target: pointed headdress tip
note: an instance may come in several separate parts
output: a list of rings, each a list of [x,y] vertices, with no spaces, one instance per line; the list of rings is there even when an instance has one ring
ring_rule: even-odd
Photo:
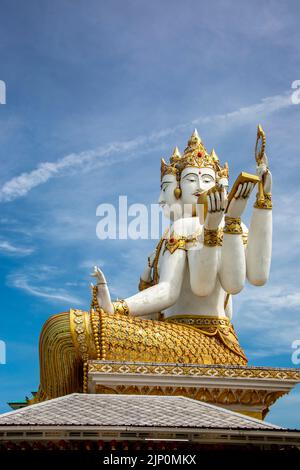
[[[211,152],[210,156],[213,161],[219,161],[219,158],[214,149],[214,147]]]
[[[193,132],[188,141],[188,146],[191,146],[196,145],[201,143],[201,139],[198,132],[196,128],[195,128]]]
[[[173,151],[172,156],[171,154],[171,158],[174,157],[180,158],[181,156],[181,154],[179,150],[178,146],[176,146]]]

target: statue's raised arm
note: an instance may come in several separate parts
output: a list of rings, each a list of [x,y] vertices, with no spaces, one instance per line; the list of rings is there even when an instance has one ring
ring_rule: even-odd
[[[272,175],[269,166],[268,159],[265,152],[265,135],[260,125],[258,131],[258,140],[262,138],[262,147],[258,152],[256,144],[256,155],[257,167],[256,171],[260,181],[249,228],[248,242],[246,252],[247,278],[252,285],[261,286],[267,282],[269,275],[271,262],[272,242]]]

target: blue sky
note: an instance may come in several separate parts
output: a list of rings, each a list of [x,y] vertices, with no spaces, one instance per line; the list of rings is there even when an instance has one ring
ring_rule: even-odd
[[[105,270],[114,297],[134,294],[148,253],[153,251],[154,240],[100,241],[96,236],[96,207],[103,202],[116,203],[119,195],[128,195],[129,202],[152,203],[158,199],[161,156],[169,157],[176,144],[182,151],[195,126],[210,151],[213,146],[222,161],[229,161],[232,182],[240,171],[255,171],[253,153],[257,123],[261,122],[267,134],[267,150],[274,179],[274,245],[270,282],[263,288],[246,287],[234,300],[234,324],[252,365],[293,367],[291,342],[300,338],[299,237],[300,231],[298,173],[300,169],[300,106],[291,103],[292,81],[300,79],[299,32],[300,4],[296,1],[239,2],[235,1],[131,1],[30,1],[2,0],[0,4],[0,77],[7,85],[7,105],[0,105],[0,293],[1,303],[0,340],[7,342],[7,365],[0,365],[0,411],[7,410],[6,401],[21,400],[38,386],[38,336],[43,322],[52,314],[74,307],[87,308],[89,304],[89,268],[97,263]],[[269,422],[300,428],[300,387],[279,401],[269,415]],[[244,222],[249,222],[251,203]]]

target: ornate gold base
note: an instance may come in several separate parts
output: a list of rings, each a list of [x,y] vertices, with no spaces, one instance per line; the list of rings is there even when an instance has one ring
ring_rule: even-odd
[[[300,380],[300,369],[290,369],[258,367],[238,366],[179,364],[159,363],[138,363],[107,361],[88,361],[88,392],[93,393],[139,394],[162,395],[179,395],[217,405],[260,419],[264,419],[270,408],[279,398],[289,392]]]

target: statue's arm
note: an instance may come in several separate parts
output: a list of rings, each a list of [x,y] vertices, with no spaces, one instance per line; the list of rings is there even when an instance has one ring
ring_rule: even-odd
[[[134,316],[142,316],[163,310],[173,305],[177,300],[180,294],[186,260],[186,250],[178,249],[171,254],[168,250],[165,252],[161,259],[160,274],[160,279],[159,283],[132,296],[125,299],[125,301],[128,306],[130,314]]]
[[[267,167],[267,161],[265,156],[263,163],[258,167],[257,172],[261,179],[264,175],[264,192],[266,196],[265,203],[261,204],[256,203],[254,207],[251,219],[248,236],[248,241],[246,253],[247,278],[251,284],[258,286],[264,285],[267,281],[269,276],[271,262],[272,240],[272,206],[271,202],[272,176],[269,169]]]
[[[238,186],[236,193],[229,205],[225,219],[225,224],[223,232],[223,240],[220,259],[219,279],[224,291],[230,294],[237,294],[243,289],[246,278],[246,259],[242,235],[241,216],[245,209],[253,187],[253,183],[245,183]]]
[[[242,236],[241,234],[229,233],[224,233],[220,259],[219,279],[224,291],[230,294],[236,294],[240,292],[244,286],[246,275],[246,267],[245,254]],[[225,230],[226,228],[226,221],[225,223]]]
[[[214,291],[218,271],[219,249],[220,236],[219,238],[219,226],[223,216],[226,204],[224,187],[216,190],[210,190],[207,195],[207,202],[208,210],[203,229],[203,247],[201,242],[194,247],[191,247],[188,252],[188,259],[190,275],[190,280],[191,288],[195,295],[202,296],[208,296]]]

